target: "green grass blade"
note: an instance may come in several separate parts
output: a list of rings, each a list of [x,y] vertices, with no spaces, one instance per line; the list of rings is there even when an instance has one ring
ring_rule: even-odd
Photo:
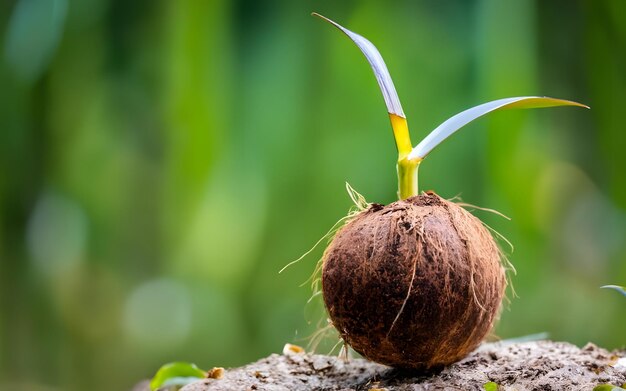
[[[195,364],[183,362],[174,362],[163,365],[157,372],[150,383],[150,389],[154,391],[162,387],[177,385],[185,385],[200,379],[206,377],[206,372],[198,368]]]
[[[412,150],[408,157],[409,160],[422,159],[437,146],[451,135],[467,124],[489,113],[500,110],[508,109],[531,108],[539,108],[561,106],[576,106],[588,108],[587,106],[576,102],[546,97],[520,97],[506,98],[488,102],[466,110],[450,118],[437,127]]]
[[[405,116],[398,96],[394,85],[385,63],[381,55],[375,46],[367,39],[347,29],[335,22],[317,13],[312,13],[313,16],[316,16],[328,22],[340,30],[350,38],[355,43],[365,56],[372,68],[384,98],[387,109],[390,114],[394,114],[404,118]]]

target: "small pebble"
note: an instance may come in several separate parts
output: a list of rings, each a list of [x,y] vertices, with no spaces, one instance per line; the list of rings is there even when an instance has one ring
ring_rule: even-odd
[[[223,378],[224,374],[225,371],[223,367],[215,367],[210,370],[207,373],[206,377],[208,378],[215,379],[219,379]]]
[[[299,346],[288,343],[284,345],[283,352],[284,355],[300,354],[304,354],[305,352],[304,348],[303,348]]]
[[[317,371],[321,371],[325,369],[331,368],[334,365],[326,359],[319,357],[320,358],[315,358],[313,362],[312,363],[313,369]]]

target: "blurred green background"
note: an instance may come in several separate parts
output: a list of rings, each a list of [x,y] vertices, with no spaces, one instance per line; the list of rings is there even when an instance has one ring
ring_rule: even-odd
[[[598,289],[603,284],[626,284],[626,1],[450,1],[358,2],[178,0],[174,1],[72,0],[7,0],[0,2],[0,308],[0,390],[125,390],[169,360],[193,361],[201,367],[240,365],[281,349],[286,341],[303,345],[318,325],[315,306],[305,306],[311,290],[299,286],[312,271],[321,249],[279,276],[278,269],[304,252],[351,207],[343,183],[347,181],[371,202],[389,203],[396,198],[395,149],[383,101],[370,68],[360,52],[344,35],[308,14],[316,10],[374,41],[384,57],[399,91],[415,143],[446,118],[470,106],[507,96],[548,95],[590,104],[592,111],[569,108],[500,112],[471,125],[433,152],[420,171],[420,188],[500,211],[512,218],[510,222],[481,211],[476,214],[516,244],[510,258],[519,273],[512,280],[518,295],[503,312],[496,334],[503,339],[540,332],[581,345],[590,340],[611,349],[625,345],[626,300],[615,292]]]

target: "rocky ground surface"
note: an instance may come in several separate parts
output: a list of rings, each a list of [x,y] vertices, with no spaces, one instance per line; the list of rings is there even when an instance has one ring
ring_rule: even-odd
[[[621,387],[626,381],[626,352],[609,352],[590,343],[582,349],[568,343],[545,341],[534,341],[521,343],[487,343],[461,361],[433,374],[420,374],[397,370],[361,359],[343,360],[337,357],[311,354],[286,349],[283,354],[275,354],[240,368],[226,369],[220,379],[205,379],[185,386],[180,391],[241,390],[263,390],[272,391],[295,390],[364,390],[373,391],[386,390],[390,391],[411,390],[514,390],[518,391],[533,390],[549,391],[574,390],[591,390],[602,383]]]

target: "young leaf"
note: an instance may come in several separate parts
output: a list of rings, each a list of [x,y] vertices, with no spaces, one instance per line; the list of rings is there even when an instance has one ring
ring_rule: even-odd
[[[545,97],[538,97],[530,96],[528,97],[520,97],[506,98],[493,101],[468,109],[450,118],[437,127],[412,150],[408,157],[409,160],[421,160],[438,145],[447,138],[461,128],[474,120],[494,111],[507,109],[524,108],[538,108],[560,106],[577,106],[587,108],[589,107],[579,103],[571,101]]]
[[[365,56],[372,68],[382,93],[389,113],[405,118],[395,87],[382,57],[376,47],[367,39],[347,29],[335,22],[317,13],[311,13],[316,16],[330,23],[347,35],[359,48]]]
[[[600,287],[603,288],[613,289],[617,291],[623,295],[626,296],[626,288],[621,286],[613,285],[607,285]]]
[[[326,21],[334,26],[344,33],[355,43],[365,56],[371,66],[383,96],[390,118],[392,125],[394,137],[399,155],[399,160],[403,159],[410,153],[412,146],[408,129],[407,121],[394,85],[385,63],[377,48],[367,39],[347,29],[335,22],[317,13],[311,14]]]
[[[154,391],[162,387],[171,386],[182,386],[206,377],[206,372],[199,369],[195,364],[183,362],[174,362],[163,365],[157,372],[150,383],[150,387],[151,391]]]

